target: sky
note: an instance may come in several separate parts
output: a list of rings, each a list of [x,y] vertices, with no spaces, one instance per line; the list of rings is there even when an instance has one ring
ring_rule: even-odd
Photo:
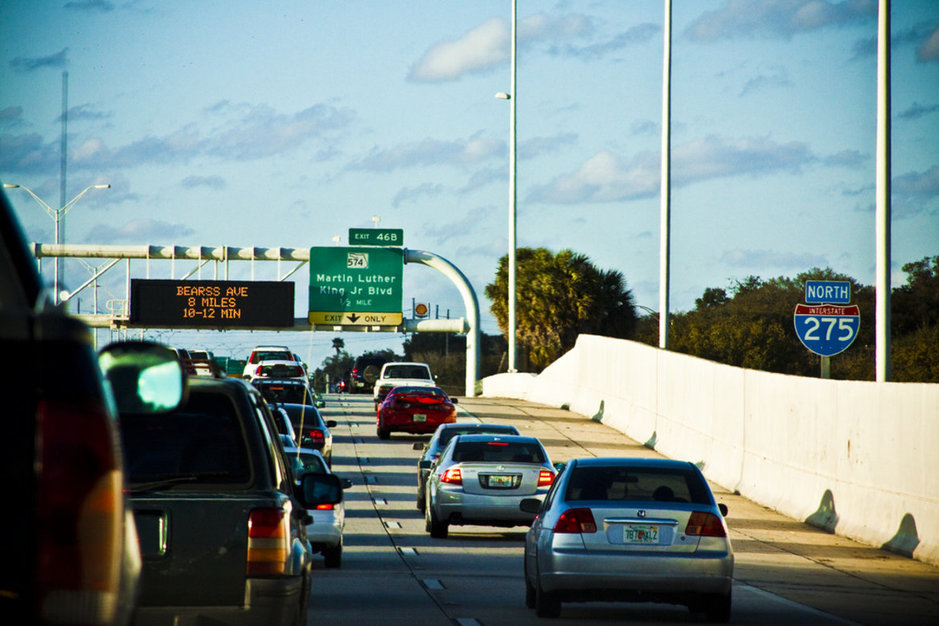
[[[291,247],[347,245],[349,228],[403,228],[405,248],[439,254],[465,273],[479,298],[484,334],[500,333],[484,293],[508,247],[510,103],[494,94],[510,91],[510,0],[179,1],[159,0],[11,0],[0,4],[0,180],[29,188],[50,205],[60,208],[63,72],[68,72],[66,201],[94,183],[112,187],[86,193],[66,216],[63,242],[87,244]],[[875,284],[876,0],[672,0],[670,310],[687,312],[708,287],[728,288],[752,275],[767,279],[827,267],[869,285]],[[517,0],[517,246],[582,252],[600,269],[620,271],[638,306],[658,310],[664,0]],[[892,282],[904,284],[903,264],[939,254],[939,1],[892,1]],[[402,345],[398,334],[162,330],[149,336],[182,347],[204,347],[243,359],[255,344],[286,344],[317,366],[340,336],[351,354]],[[427,303],[438,316],[465,317],[461,296],[447,278],[423,265],[407,264],[404,271],[403,314],[410,318],[412,302]],[[31,242],[54,242],[54,221],[22,188],[5,190]],[[124,298],[124,270],[113,270],[100,281],[99,305]],[[177,278],[195,268],[195,261],[150,264],[150,278]],[[309,270],[296,271],[296,317],[306,317]],[[90,278],[90,269],[72,260],[64,268],[66,289]],[[256,280],[277,280],[278,263],[256,263]],[[231,280],[249,279],[250,263],[231,263]],[[91,294],[83,293],[81,312],[90,312]],[[146,268],[138,261],[132,277],[142,278]]]

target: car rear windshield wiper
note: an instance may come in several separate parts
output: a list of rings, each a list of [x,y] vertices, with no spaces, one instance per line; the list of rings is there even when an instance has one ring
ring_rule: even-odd
[[[202,472],[204,473],[193,474],[177,475],[159,480],[132,484],[128,490],[129,494],[135,494],[158,490],[174,486],[180,484],[196,482],[205,478],[211,478],[231,475],[227,472]]]

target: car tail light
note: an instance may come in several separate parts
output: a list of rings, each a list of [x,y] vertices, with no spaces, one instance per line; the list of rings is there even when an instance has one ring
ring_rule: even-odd
[[[308,431],[308,437],[312,439],[316,442],[323,442],[325,439],[325,434],[320,430],[316,429],[312,429]]]
[[[45,621],[54,622],[64,619],[92,624],[107,623],[114,619],[119,590],[121,561],[124,545],[123,475],[116,456],[116,436],[111,416],[102,406],[95,403],[65,405],[61,403],[42,401],[37,408],[40,465],[37,504],[37,532],[38,544],[36,578],[40,613]]]
[[[597,531],[595,520],[589,508],[574,508],[564,511],[558,520],[553,529],[555,533],[593,533]]]
[[[441,482],[451,484],[462,485],[462,479],[461,470],[458,468],[448,468],[443,474],[441,478]]]
[[[695,511],[691,513],[685,531],[686,535],[717,537],[726,537],[726,530],[721,518],[712,513]]]
[[[315,506],[315,510],[334,510],[334,507],[335,508],[333,504],[319,504]]]
[[[549,470],[541,470],[539,474],[538,483],[538,487],[549,486],[553,483],[555,477],[555,473]]]
[[[289,534],[287,513],[282,509],[276,508],[264,508],[251,511],[248,524],[248,545],[246,571],[247,576],[259,576],[284,574],[287,557],[287,546]]]

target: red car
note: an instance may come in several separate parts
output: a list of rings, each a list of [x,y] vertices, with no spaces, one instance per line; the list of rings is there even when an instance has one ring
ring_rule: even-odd
[[[415,434],[424,434],[433,433],[440,424],[456,422],[456,400],[449,398],[443,390],[437,387],[400,386],[393,389],[385,398],[377,411],[377,434],[380,439],[388,439],[391,432],[405,432]]]

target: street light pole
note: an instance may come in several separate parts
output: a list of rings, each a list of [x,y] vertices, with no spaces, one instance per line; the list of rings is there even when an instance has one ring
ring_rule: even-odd
[[[502,92],[495,94],[496,98],[508,100],[510,104],[510,128],[509,149],[510,155],[509,188],[508,245],[508,283],[507,287],[508,347],[508,372],[517,372],[516,358],[517,354],[516,275],[516,249],[517,245],[516,228],[516,164],[517,160],[516,139],[516,79],[517,57],[517,0],[512,0],[511,33],[511,72],[509,93]]]
[[[69,210],[74,206],[76,202],[92,189],[106,189],[110,188],[110,184],[100,184],[88,186],[72,199],[59,209],[55,209],[45,202],[40,197],[27,187],[16,184],[4,183],[3,187],[13,189],[22,189],[28,193],[36,202],[40,204],[53,219],[55,224],[54,237],[54,242],[57,246],[60,243],[61,221]],[[59,283],[60,265],[61,257],[56,256],[54,266],[54,303],[58,304],[60,300],[59,293]]]

